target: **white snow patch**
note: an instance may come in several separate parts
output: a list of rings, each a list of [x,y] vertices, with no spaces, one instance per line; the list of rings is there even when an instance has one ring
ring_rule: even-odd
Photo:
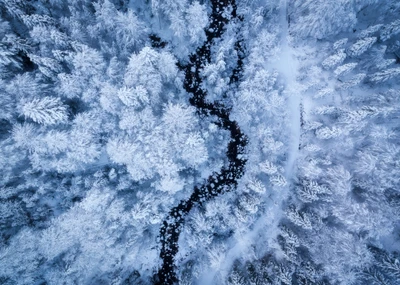
[[[288,151],[288,159],[285,170],[287,181],[292,177],[294,164],[298,154],[298,149],[300,141],[300,109],[301,97],[300,92],[301,88],[297,82],[297,71],[299,65],[295,54],[295,50],[291,45],[291,38],[288,32],[289,26],[287,16],[287,0],[281,0],[281,8],[280,19],[282,31],[281,36],[281,53],[278,60],[274,62],[274,68],[279,71],[281,75],[286,79],[286,88],[285,92],[288,98],[287,105],[290,123],[290,143]]]

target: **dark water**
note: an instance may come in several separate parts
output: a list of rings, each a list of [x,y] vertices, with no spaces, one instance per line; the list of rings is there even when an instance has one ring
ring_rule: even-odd
[[[205,98],[207,94],[201,87],[202,78],[200,74],[202,69],[211,59],[211,53],[210,49],[215,39],[219,38],[223,34],[225,25],[230,21],[239,21],[242,19],[236,15],[236,5],[234,0],[224,0],[220,1],[212,1],[212,12],[210,16],[210,24],[206,31],[207,41],[190,56],[190,63],[180,67],[185,73],[185,78],[184,87],[188,93],[193,94],[189,102],[196,108],[198,113],[204,115],[208,116],[212,115],[217,117],[217,124],[220,128],[230,131],[230,140],[226,154],[229,162],[228,166],[223,168],[209,177],[202,186],[194,188],[193,192],[188,200],[183,200],[175,207],[171,209],[167,219],[163,222],[160,232],[161,251],[160,256],[163,262],[162,266],[155,277],[155,284],[173,284],[178,282],[174,268],[174,258],[178,251],[178,240],[185,217],[193,207],[223,193],[234,189],[237,185],[237,181],[243,174],[246,160],[243,156],[247,142],[247,138],[240,129],[237,123],[229,118],[230,110],[221,103],[216,102],[212,103],[206,102]],[[236,66],[232,73],[230,80],[230,84],[234,84],[238,81],[242,70],[243,60],[243,54],[242,41],[238,40],[235,45],[238,55]],[[224,18],[223,12],[226,7],[231,7],[231,13]]]

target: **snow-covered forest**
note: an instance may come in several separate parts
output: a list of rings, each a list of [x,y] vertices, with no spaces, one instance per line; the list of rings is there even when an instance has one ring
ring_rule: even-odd
[[[0,0],[0,284],[15,285],[121,284],[244,285],[300,285],[315,284],[338,285],[400,285],[400,2],[396,0],[37,0]]]

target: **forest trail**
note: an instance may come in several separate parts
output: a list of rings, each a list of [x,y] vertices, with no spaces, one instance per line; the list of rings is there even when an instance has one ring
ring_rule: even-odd
[[[179,281],[174,270],[174,260],[178,250],[178,240],[186,216],[194,206],[199,205],[210,199],[233,189],[237,186],[237,180],[243,176],[246,160],[243,156],[247,142],[247,138],[240,129],[236,121],[230,119],[230,110],[222,104],[218,102],[210,103],[205,101],[207,93],[201,87],[202,78],[201,71],[205,65],[211,61],[211,49],[214,39],[220,38],[223,33],[225,25],[230,21],[237,19],[235,0],[228,0],[212,1],[212,2],[212,12],[210,16],[210,24],[206,31],[207,41],[190,56],[190,62],[185,66],[180,67],[185,73],[184,89],[193,96],[189,99],[190,104],[194,106],[199,114],[209,116],[211,115],[217,118],[216,124],[221,128],[229,131],[231,140],[228,144],[228,148],[226,152],[229,164],[221,169],[219,173],[215,173],[209,177],[205,183],[199,187],[195,187],[193,192],[188,200],[183,200],[175,207],[170,210],[168,217],[164,220],[160,230],[160,237],[161,247],[160,256],[162,260],[162,266],[154,277],[156,284],[171,285]],[[241,42],[239,39],[235,46],[238,51],[237,67],[233,71],[230,82],[234,83],[238,80],[242,70],[243,56],[241,48]],[[225,14],[224,10],[231,6],[230,16]]]
[[[288,180],[292,177],[294,165],[297,158],[300,141],[301,118],[300,114],[301,110],[300,106],[301,104],[301,98],[296,77],[297,77],[298,63],[295,54],[294,48],[291,44],[291,37],[289,33],[290,21],[288,11],[287,0],[281,0],[280,21],[280,25],[282,30],[281,35],[281,50],[280,59],[276,64],[276,68],[286,80],[286,94],[288,99],[287,104],[290,128],[290,142],[288,153],[288,158],[285,171]]]

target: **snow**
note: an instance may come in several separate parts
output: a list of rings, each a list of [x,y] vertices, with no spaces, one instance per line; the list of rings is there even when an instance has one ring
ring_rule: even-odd
[[[252,260],[257,257],[259,257],[267,250],[277,246],[275,240],[277,232],[269,230],[277,228],[282,215],[281,207],[276,201],[272,201],[268,206],[268,212],[257,220],[253,227],[245,232],[237,232],[227,243],[228,250],[224,251],[224,256],[221,262],[221,266],[216,269],[209,268],[205,270],[195,284],[200,285],[215,285],[220,284],[221,280],[226,280],[232,268],[232,266],[235,260]],[[257,244],[263,244],[262,248],[260,252],[254,252],[254,247],[258,248]]]
[[[288,181],[292,178],[294,173],[294,168],[300,142],[300,111],[301,95],[297,81],[298,65],[295,48],[291,46],[291,37],[288,32],[289,27],[287,15],[287,0],[281,0],[280,22],[282,30],[281,35],[281,45],[280,43],[281,52],[279,59],[275,64],[275,67],[286,80],[286,87],[285,92],[288,98],[287,106],[290,120],[290,140],[288,154],[288,160],[285,167],[285,173]]]
[[[396,285],[396,274],[382,262],[382,257],[398,264],[399,232],[399,98],[400,2],[392,0],[364,0],[319,1],[311,0],[237,1],[237,17],[230,14],[236,6],[225,10],[226,21],[212,13],[235,1],[148,0],[116,1],[0,1],[0,82],[0,105],[5,110],[0,115],[0,256],[4,265],[0,269],[0,280],[7,283],[151,284],[158,273],[171,281],[177,276],[181,284],[226,284],[229,277],[247,285],[266,273],[272,284],[304,279],[304,283],[343,283],[371,284],[377,278]],[[207,36],[214,38],[200,49]],[[197,62],[190,63],[198,50]],[[216,17],[211,29],[208,23]]]

